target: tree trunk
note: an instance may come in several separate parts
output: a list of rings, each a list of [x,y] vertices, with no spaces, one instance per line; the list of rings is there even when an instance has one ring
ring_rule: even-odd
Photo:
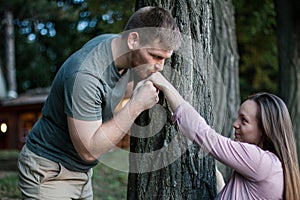
[[[7,94],[6,87],[6,85],[2,69],[1,64],[0,65],[0,100],[5,98]]]
[[[150,110],[149,114],[140,118],[138,124],[145,125],[144,127],[134,126],[131,132],[140,132],[140,135],[155,135],[147,138],[130,137],[131,145],[130,143],[131,152],[129,156],[130,162],[127,199],[213,199],[216,195],[215,164],[214,159],[201,150],[198,146],[193,144],[179,133],[174,125],[171,121],[171,113],[167,103],[161,98],[163,107],[159,106],[155,109]],[[213,1],[188,1],[174,0],[172,1],[137,1],[137,7],[149,5],[157,5],[165,8],[170,11],[177,22],[183,34],[184,39],[181,49],[175,53],[166,65],[164,69],[164,74],[169,81],[175,86],[185,99],[192,104],[199,113],[213,126],[214,117],[213,106],[213,95],[212,87],[214,80],[214,74],[217,70],[213,59],[213,39],[212,37]],[[156,128],[162,126],[161,130]]]
[[[17,96],[17,87],[16,78],[15,57],[15,44],[14,29],[13,18],[13,14],[10,10],[5,10],[4,12],[5,32],[5,44],[6,48],[5,57],[5,61],[7,73],[8,93],[8,97],[11,98],[16,98]]]
[[[212,68],[216,70],[213,74],[213,83],[212,87],[213,94],[214,126],[217,131],[218,132],[227,137],[232,137],[233,129],[233,123],[237,116],[237,111],[240,104],[239,82],[238,69],[238,61],[239,57],[237,51],[237,45],[234,15],[234,8],[231,0],[223,1],[215,0],[213,3],[213,18],[212,22],[213,26],[213,56],[216,67]],[[221,163],[217,162],[217,165],[223,175],[225,180],[228,180],[231,175],[232,170]]]
[[[275,0],[275,4],[277,15],[278,37],[279,65],[280,81],[279,85],[279,89],[280,95],[286,103],[290,113],[293,125],[296,143],[298,151],[298,161],[300,161],[300,126],[299,122],[300,116],[300,19],[300,2],[297,0]]]

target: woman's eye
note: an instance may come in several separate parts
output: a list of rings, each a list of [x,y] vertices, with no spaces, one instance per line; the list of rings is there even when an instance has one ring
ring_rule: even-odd
[[[247,123],[247,120],[245,118],[241,118],[243,119],[241,120],[243,124]]]

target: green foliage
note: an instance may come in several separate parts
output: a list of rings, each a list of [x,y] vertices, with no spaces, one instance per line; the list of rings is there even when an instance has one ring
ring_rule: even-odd
[[[240,76],[240,87],[242,100],[246,98],[249,94],[260,91],[266,91],[274,93],[278,93],[278,68],[277,51],[276,22],[274,4],[272,0],[261,1],[259,4],[253,0],[248,1],[242,0],[233,0],[235,8],[235,12],[238,46],[240,58],[239,68]]]
[[[93,170],[93,180],[94,196],[96,200],[106,199],[109,200],[115,200],[126,199],[127,191],[127,181],[128,175],[126,172],[122,172],[117,170],[115,170],[101,163],[100,162]]]
[[[18,189],[17,180],[18,182],[18,176],[17,172],[12,171],[6,172],[8,171],[1,171],[1,168],[0,170],[0,199],[11,199],[9,200],[17,199],[21,199],[20,197],[20,193]],[[14,160],[17,160],[18,155],[18,151],[16,150],[1,150],[0,153],[0,157],[1,161],[0,162],[6,162],[4,161],[10,159]]]
[[[20,191],[19,191],[17,183],[18,179],[18,174],[16,173],[8,173],[8,174],[1,178],[0,181],[0,197],[2,197],[2,199],[22,199],[20,198],[21,196]]]
[[[109,0],[111,1],[103,0],[86,0],[87,4],[87,8],[86,8],[90,13],[90,18],[92,19],[96,19],[102,22],[97,24],[97,26],[94,30],[101,30],[103,34],[104,33],[117,33],[122,32],[126,24],[129,17],[133,14],[134,10],[135,1],[133,0]]]
[[[129,17],[133,13],[135,0],[113,0],[109,1],[83,0],[72,0],[38,0],[33,3],[28,4],[26,0],[14,0],[8,1],[0,0],[1,5],[0,10],[0,17],[6,9],[13,12],[15,24],[16,64],[18,90],[19,94],[29,89],[40,87],[48,87],[62,64],[68,57],[90,39],[102,33],[118,33],[122,31]],[[5,25],[3,21],[0,25],[0,33],[3,37],[3,32]],[[2,56],[6,48],[0,40],[1,49],[0,50]],[[1,59],[5,64],[5,60]]]
[[[66,58],[91,38],[102,33],[118,33],[122,31],[129,17],[134,11],[135,0],[55,0],[37,0],[34,4],[25,2],[25,0],[0,0],[1,5],[0,10],[0,17],[6,9],[13,10],[15,21],[16,53],[16,61],[18,89],[20,93],[32,88],[49,86],[59,68]],[[263,90],[278,93],[277,85],[278,79],[278,70],[276,32],[275,34],[276,22],[273,0],[266,0],[259,3],[253,0],[248,1],[242,0],[234,0],[238,46],[240,58],[240,86],[242,100],[250,93]],[[2,56],[4,51],[3,41],[0,41]],[[0,34],[3,30],[5,23],[0,23]]]

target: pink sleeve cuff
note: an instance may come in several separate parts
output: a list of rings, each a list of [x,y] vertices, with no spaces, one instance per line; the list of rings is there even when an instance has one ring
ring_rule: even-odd
[[[177,120],[181,117],[182,113],[184,110],[185,109],[189,106],[189,103],[185,101],[181,103],[176,109],[172,116],[172,122],[175,123],[176,123]]]

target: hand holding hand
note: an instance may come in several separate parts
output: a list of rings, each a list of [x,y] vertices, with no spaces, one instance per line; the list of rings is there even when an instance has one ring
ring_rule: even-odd
[[[158,95],[158,91],[156,87],[154,86],[152,82],[147,80],[142,80],[144,81],[141,81],[137,84],[135,89],[131,98],[131,102],[136,109],[140,112],[144,111],[144,110],[152,108],[158,101],[159,99]]]
[[[173,112],[177,109],[176,108],[185,100],[182,97],[169,81],[161,74],[161,73],[157,72],[153,74],[147,79],[150,81],[158,88],[164,93],[165,97],[169,103]]]
[[[164,91],[168,86],[170,84],[166,79],[160,72],[155,72],[157,73],[153,73],[148,79],[150,81],[158,88],[162,91],[164,92]]]

